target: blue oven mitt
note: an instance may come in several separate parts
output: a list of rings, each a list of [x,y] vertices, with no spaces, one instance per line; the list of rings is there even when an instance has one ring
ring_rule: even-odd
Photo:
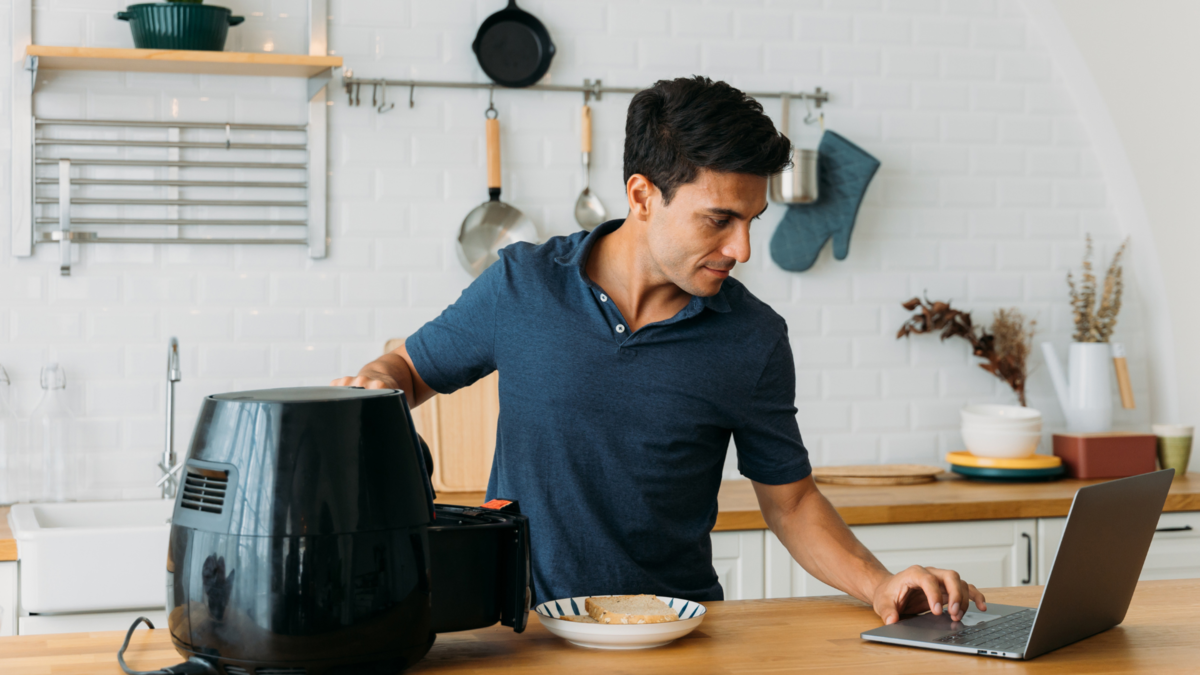
[[[848,254],[850,237],[861,201],[870,182],[880,165],[878,160],[843,137],[831,131],[825,131],[819,146],[818,171],[819,196],[815,203],[804,205],[791,205],[771,239],[770,246],[771,256],[780,267],[790,271],[805,271],[813,265],[826,241],[832,237],[834,258],[844,260]]]

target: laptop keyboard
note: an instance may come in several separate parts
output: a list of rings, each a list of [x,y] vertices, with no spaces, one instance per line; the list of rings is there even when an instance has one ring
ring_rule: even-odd
[[[1037,613],[1035,609],[1027,609],[1000,618],[970,626],[959,632],[940,638],[935,642],[992,651],[1019,652],[1025,647]]]

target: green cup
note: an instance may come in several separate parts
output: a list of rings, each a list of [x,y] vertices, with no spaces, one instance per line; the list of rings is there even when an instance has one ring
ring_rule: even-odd
[[[1194,427],[1182,425],[1151,425],[1157,438],[1157,455],[1159,464],[1162,469],[1174,468],[1176,472],[1175,477],[1179,478],[1186,474],[1190,458]]]

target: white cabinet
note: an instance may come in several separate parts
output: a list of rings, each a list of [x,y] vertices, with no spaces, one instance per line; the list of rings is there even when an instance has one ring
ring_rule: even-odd
[[[15,560],[10,562],[0,562],[0,636],[11,636],[17,634],[18,599],[18,564]]]
[[[763,565],[764,543],[764,530],[712,532],[711,536],[713,552],[713,565],[720,579],[726,600],[762,599],[764,595]]]
[[[1037,583],[1036,519],[854,526],[850,528],[859,540],[893,573],[915,564],[956,570],[966,580],[980,588],[987,587],[1030,585]],[[837,590],[817,580],[802,569],[773,534],[767,530],[765,558],[766,598],[840,594]]]
[[[1162,514],[1140,576],[1141,580],[1200,578],[1200,512],[1174,512]],[[1044,584],[1049,575],[1062,535],[1066,518],[1044,518],[1039,520],[1039,583]]]

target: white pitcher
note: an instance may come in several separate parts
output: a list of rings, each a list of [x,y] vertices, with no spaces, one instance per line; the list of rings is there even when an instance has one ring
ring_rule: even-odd
[[[1062,367],[1052,344],[1044,341],[1042,348],[1051,378],[1067,421],[1067,431],[1075,433],[1107,432],[1111,430],[1113,409],[1111,377],[1112,367],[1110,345],[1106,343],[1085,343],[1075,342],[1070,345],[1068,355],[1069,381],[1064,374]]]

